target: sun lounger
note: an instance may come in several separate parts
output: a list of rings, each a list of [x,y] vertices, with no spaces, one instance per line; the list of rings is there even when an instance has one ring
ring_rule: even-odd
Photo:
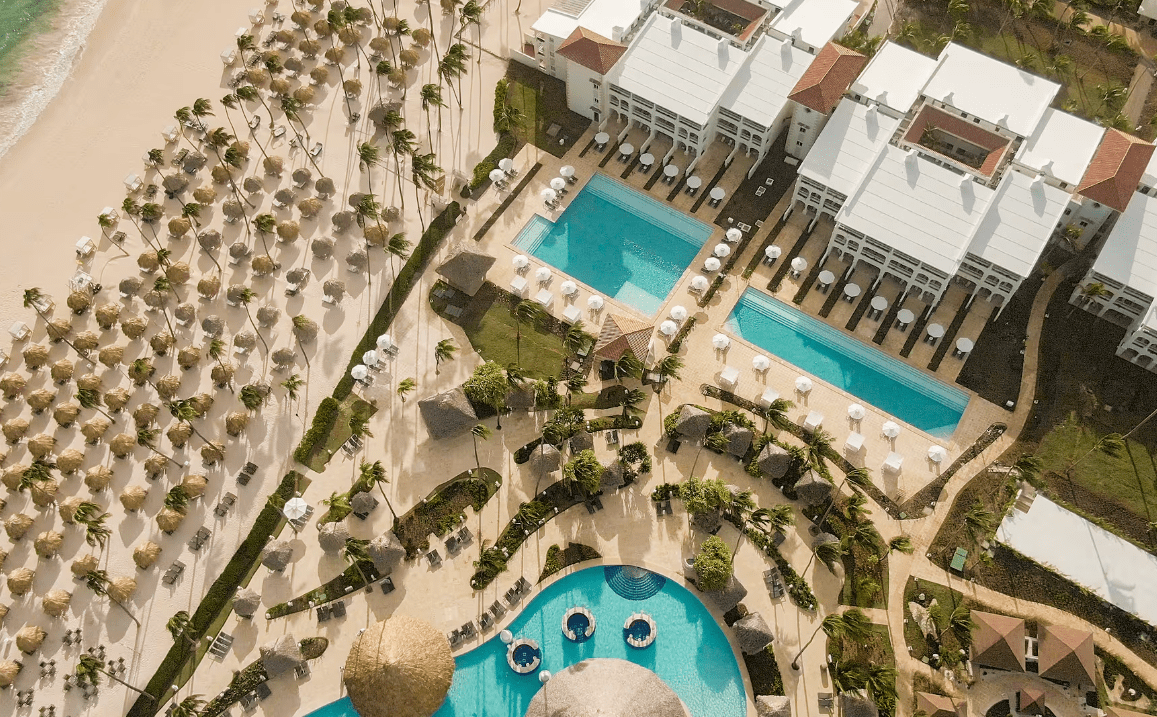
[[[883,464],[882,468],[885,472],[894,473],[900,473],[904,459],[903,456],[895,452],[890,452]]]
[[[247,473],[242,472],[238,474],[237,479],[238,484],[244,486],[248,484],[251,479],[251,475]]]
[[[379,584],[381,591],[383,595],[392,592],[396,589],[391,577],[387,576],[381,580]]]
[[[479,618],[478,621],[480,628],[483,630],[489,629],[489,628],[493,623],[493,618],[488,612],[484,612]]]
[[[344,602],[338,601],[333,604],[331,611],[334,618],[344,618],[346,614],[346,606]]]
[[[258,698],[262,701],[272,695],[272,691],[266,682],[262,682],[255,688]]]
[[[473,539],[472,532],[466,527],[462,527],[457,536],[460,544],[464,547],[472,543]]]
[[[516,582],[515,586],[518,590],[524,594],[528,593],[531,590],[532,586],[526,579],[524,576],[519,578]]]
[[[436,549],[430,551],[425,555],[431,567],[438,567],[441,562],[441,556]]]
[[[304,662],[294,668],[295,677],[300,680],[300,679],[304,679],[310,675],[310,669],[308,663]]]
[[[316,614],[318,622],[321,623],[327,621],[331,616],[331,611],[329,605],[324,605],[316,607]]]
[[[823,414],[817,411],[811,411],[804,420],[804,427],[810,431],[817,431],[822,425],[824,418]]]
[[[287,129],[283,126],[279,125],[273,131],[272,135],[274,139],[280,138],[285,135]]]
[[[310,149],[309,154],[315,158],[319,156],[323,150],[323,146],[321,142],[317,142],[314,147]]]
[[[492,604],[489,609],[490,613],[497,619],[505,615],[506,611],[502,606],[499,601],[495,600]]]

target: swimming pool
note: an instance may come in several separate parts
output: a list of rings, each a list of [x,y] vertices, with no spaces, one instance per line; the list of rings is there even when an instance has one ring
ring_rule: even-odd
[[[515,239],[514,246],[606,295],[650,315],[655,314],[690,263],[712,234],[712,228],[604,175],[595,174],[554,222],[536,214]]]
[[[687,589],[654,573],[627,565],[586,568],[554,582],[529,602],[508,627],[515,637],[537,640],[543,653],[540,667],[553,673],[591,657],[625,659],[654,671],[682,699],[694,717],[747,717],[746,698],[741,673],[726,636],[702,603]],[[495,635],[478,647],[455,658],[456,668],[450,693],[435,717],[521,717],[541,686],[536,673],[517,675],[507,665],[505,644]],[[570,642],[561,631],[561,619],[568,608],[579,605],[589,608],[598,623],[594,634],[583,643]],[[640,611],[652,616],[657,626],[657,639],[650,647],[638,650],[625,643],[622,626],[628,617]],[[312,712],[308,717],[358,717],[347,697]]]
[[[733,333],[817,377],[938,438],[949,438],[954,431],[968,403],[968,395],[827,325],[755,289],[747,289],[726,321],[726,325]]]

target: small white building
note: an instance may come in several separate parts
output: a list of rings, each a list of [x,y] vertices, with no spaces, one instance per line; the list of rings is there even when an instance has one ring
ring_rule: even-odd
[[[520,54],[523,62],[537,67],[547,74],[562,80],[567,81],[567,63],[558,54],[559,47],[570,38],[577,29],[582,28],[612,42],[626,46],[660,0],[561,0],[541,15],[531,27],[531,33],[525,37]]]

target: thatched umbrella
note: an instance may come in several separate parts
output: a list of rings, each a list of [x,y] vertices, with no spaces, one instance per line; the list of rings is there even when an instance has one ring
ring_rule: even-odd
[[[291,188],[283,188],[274,193],[274,203],[281,206],[291,205],[296,199],[296,195]]]
[[[334,248],[334,242],[331,238],[315,238],[311,243],[311,250],[315,258],[323,260],[328,259],[332,256]]]
[[[302,315],[293,318],[293,332],[298,341],[302,343],[307,343],[311,342],[316,338],[319,328],[316,322]]]
[[[263,552],[262,563],[267,568],[276,572],[281,572],[287,567],[292,557],[292,547],[286,540],[276,540],[268,544]]]
[[[23,418],[17,417],[5,421],[2,428],[3,433],[8,443],[17,443],[23,439],[29,427],[29,422]]]
[[[758,612],[753,612],[735,622],[733,626],[737,640],[743,653],[750,655],[762,652],[774,642],[775,637],[774,632]]]
[[[101,349],[98,355],[99,362],[109,368],[114,368],[120,365],[124,355],[124,347],[113,345]]]
[[[797,481],[795,487],[798,497],[809,505],[817,505],[827,500],[834,490],[833,484],[814,470],[808,470],[803,477]]]
[[[319,197],[323,199],[333,195],[336,191],[336,187],[334,181],[330,178],[326,177],[322,177],[315,181],[314,187]]]
[[[250,150],[250,143],[246,140],[236,139],[228,146],[233,149],[239,154],[242,159],[246,160],[249,158]]]
[[[411,48],[407,48],[407,49],[400,51],[398,56],[401,66],[406,69],[412,68],[417,65],[420,59],[419,53]]]
[[[29,591],[32,587],[35,575],[33,570],[25,567],[21,567],[9,572],[7,579],[7,585],[10,592],[14,595],[18,596],[23,595]]]
[[[297,221],[291,220],[287,220],[278,224],[277,229],[277,233],[280,241],[287,243],[291,243],[297,240],[300,235],[300,227]]]
[[[86,485],[92,493],[96,493],[107,489],[111,482],[113,477],[113,472],[107,467],[98,465],[88,469],[84,480]]]
[[[275,677],[299,666],[304,660],[297,640],[291,635],[282,635],[273,642],[260,648],[260,655],[263,666],[269,677]]]
[[[66,304],[75,314],[80,315],[86,312],[92,306],[92,296],[91,292],[85,291],[72,291],[66,299]]]
[[[758,454],[757,463],[760,472],[766,477],[776,480],[784,477],[792,464],[792,456],[787,450],[772,442],[768,441]]]
[[[49,349],[42,344],[32,344],[25,348],[22,353],[26,367],[32,370],[38,370],[46,364],[49,356]]]
[[[38,535],[34,543],[34,549],[38,556],[44,559],[52,558],[57,554],[63,542],[63,537],[59,532],[53,531],[45,531]]]
[[[340,551],[345,547],[347,539],[350,537],[349,529],[343,523],[337,522],[330,522],[322,525],[319,531],[319,544],[323,551],[330,553],[335,553]]]
[[[201,358],[200,348],[193,346],[187,346],[180,349],[177,357],[177,361],[182,370],[188,370],[196,366]]]
[[[66,318],[57,318],[47,322],[46,329],[49,337],[54,343],[60,341],[69,335],[72,330],[72,324],[70,319]]]
[[[33,503],[39,508],[43,509],[49,507],[55,502],[59,487],[58,482],[52,479],[34,481],[30,488],[30,493]]]
[[[336,65],[342,64],[344,57],[344,50],[340,45],[332,46],[323,53],[326,60],[330,63]]]
[[[323,293],[335,302],[341,302],[344,297],[346,289],[344,282],[332,279],[324,282],[323,287]]]
[[[186,217],[181,216],[171,218],[168,223],[169,238],[174,239],[178,239],[183,237],[192,227],[191,221]],[[171,177],[164,180],[167,190],[174,193],[182,192],[188,184],[188,180],[182,177]],[[169,187],[170,181],[175,179],[184,184],[177,191]]]
[[[211,179],[214,183],[221,184],[229,183],[232,176],[230,170],[223,165],[218,164],[212,168],[210,174]]]
[[[130,297],[136,295],[143,285],[141,278],[134,276],[130,276],[121,280],[118,285],[119,292]]]
[[[71,594],[66,591],[59,589],[54,589],[46,593],[42,600],[42,608],[45,613],[52,617],[59,617],[67,611],[71,598]]]
[[[210,229],[200,233],[198,236],[198,243],[202,250],[210,253],[219,250],[222,245],[221,233],[214,229]]]
[[[15,464],[4,468],[1,479],[0,480],[8,490],[14,492],[20,490],[25,472],[28,468],[28,464]]]
[[[30,454],[36,459],[41,459],[48,455],[52,451],[55,446],[55,439],[52,435],[41,433],[35,436],[28,441],[28,449]]]
[[[582,661],[555,673],[531,700],[526,710],[526,717],[568,717],[572,715],[631,715],[635,717],[686,717],[691,714],[675,692],[651,670],[628,661],[616,658],[596,658]]]
[[[69,448],[64,450],[57,456],[56,465],[59,472],[63,475],[68,475],[75,472],[83,465],[84,459],[84,454],[76,449]]]
[[[141,404],[133,411],[132,416],[134,423],[138,429],[147,427],[155,421],[160,412],[160,407],[155,404],[146,402]]]
[[[423,47],[423,48],[430,44],[432,37],[431,32],[425,28],[416,28],[411,34],[411,38],[416,46]]]
[[[136,590],[137,586],[136,580],[131,577],[122,576],[112,580],[107,589],[107,593],[110,598],[115,601],[122,604],[126,603],[132,597]]]
[[[210,315],[203,319],[201,326],[203,331],[210,337],[219,337],[223,331],[225,324],[224,320],[220,317],[216,315]]]
[[[625,484],[625,472],[623,464],[618,460],[612,460],[603,470],[600,479],[600,488],[604,490],[616,490]]]
[[[276,323],[280,317],[281,313],[280,309],[271,305],[263,305],[257,309],[256,315],[258,323],[264,326],[270,326]]]
[[[347,255],[346,260],[349,267],[352,271],[359,272],[364,271],[368,265],[368,256],[365,250],[359,248],[353,250]]]
[[[292,86],[289,80],[283,77],[275,77],[270,80],[270,92],[277,97],[284,97],[289,95]]]
[[[270,176],[280,176],[284,170],[284,158],[274,155],[263,158],[263,168],[266,174]]]
[[[74,576],[78,578],[82,578],[99,567],[99,562],[98,557],[94,554],[90,553],[81,556],[72,562],[70,569]]]
[[[180,387],[181,381],[180,375],[174,374],[168,374],[157,381],[155,385],[159,396],[163,400],[170,400],[175,397]]]
[[[263,254],[254,258],[251,263],[252,270],[256,276],[261,277],[267,276],[273,273],[279,268],[279,264],[273,260],[270,256]]]
[[[386,74],[388,83],[396,88],[404,87],[408,80],[408,76],[406,70],[400,67],[396,67]]]
[[[191,426],[183,422],[173,424],[165,433],[171,445],[175,448],[183,448],[187,443],[192,434]]]
[[[188,474],[182,480],[181,485],[190,499],[200,498],[205,493],[207,486],[207,480],[205,476],[197,474]]]
[[[120,433],[113,437],[109,443],[110,452],[117,458],[125,458],[133,452],[136,446],[136,436],[125,433]]]
[[[234,411],[227,414],[225,420],[225,425],[227,434],[232,437],[239,437],[248,425],[250,415],[246,412],[238,411]]]
[[[349,697],[354,707],[362,717],[429,717],[442,705],[449,690],[455,666],[448,640],[442,632],[425,622],[411,617],[396,615],[372,625],[357,637],[346,660],[343,676]]]
[[[65,428],[71,426],[79,415],[81,408],[77,403],[71,402],[59,405],[53,410],[53,419],[60,427]]]
[[[562,460],[561,453],[551,444],[544,442],[532,451],[529,461],[529,465],[536,476],[545,476],[561,468]]]
[[[146,273],[152,274],[160,268],[160,262],[157,253],[152,250],[147,250],[138,256],[137,263],[139,268]]]
[[[196,319],[196,311],[193,305],[189,303],[180,303],[174,310],[173,316],[176,320],[181,322],[190,323]]]
[[[248,588],[241,588],[237,593],[233,601],[233,609],[239,616],[248,618],[252,616],[260,605],[260,594],[253,590]]]
[[[9,372],[0,378],[0,390],[4,391],[5,398],[12,399],[16,398],[25,387],[27,383],[23,376],[13,372]]]
[[[145,460],[144,465],[146,477],[152,480],[163,475],[166,471],[169,461],[165,456],[154,453]]]
[[[270,78],[270,73],[265,67],[250,67],[245,70],[245,77],[251,85],[260,86],[267,82]]]
[[[273,350],[271,357],[275,365],[279,368],[285,368],[292,365],[295,361],[296,355],[295,351],[291,348],[285,347]]]
[[[0,661],[0,688],[6,688],[11,686],[22,668],[22,663],[12,660]]]
[[[789,697],[772,695],[759,695],[755,697],[756,712],[758,717],[791,717],[791,702]]]
[[[111,330],[116,324],[119,319],[121,309],[120,305],[112,303],[104,303],[97,307],[94,313],[98,326],[103,330]]]
[[[38,650],[46,636],[45,630],[38,626],[34,625],[26,625],[16,634],[16,644],[19,650],[26,654],[31,654]]]
[[[392,531],[387,532],[373,539],[366,548],[368,554],[379,574],[386,575],[392,572],[393,567],[400,563],[404,559],[406,551]]]
[[[157,525],[165,534],[170,534],[178,529],[185,518],[184,514],[166,507],[159,512],[156,518]]]
[[[300,201],[297,205],[302,217],[306,219],[310,219],[314,218],[320,213],[324,206],[322,201],[314,196]]]
[[[124,409],[132,395],[128,389],[123,387],[119,387],[107,392],[104,396],[104,401],[109,410],[115,413]]]
[[[163,356],[175,345],[176,341],[174,336],[167,331],[162,331],[151,337],[149,343],[152,350],[157,354]]]
[[[203,445],[200,450],[203,462],[210,465],[214,464],[224,459],[225,455],[225,446],[218,442],[210,442]]]
[[[60,359],[54,363],[51,369],[51,379],[59,384],[65,383],[71,380],[74,374],[74,363],[68,359]]]
[[[210,205],[217,199],[217,192],[215,188],[210,185],[203,185],[193,189],[193,196],[195,201],[200,204],[206,206]]]
[[[143,336],[148,326],[148,321],[142,317],[129,317],[121,320],[121,329],[125,336],[131,340],[135,340]]]
[[[77,510],[84,500],[79,496],[73,495],[65,498],[58,504],[58,512],[63,522],[68,525],[75,524],[75,515]]]
[[[235,221],[245,217],[245,211],[240,201],[234,198],[229,198],[222,203],[222,211],[227,219]],[[248,184],[248,178],[245,183]],[[245,190],[249,191],[247,186]],[[260,189],[260,182],[258,182],[259,187]]]
[[[221,285],[220,279],[215,275],[202,278],[198,282],[197,287],[197,291],[200,296],[206,299],[214,299],[219,292]]]
[[[9,517],[4,522],[4,527],[9,539],[15,542],[23,538],[33,523],[33,519],[28,515],[21,513],[16,513]]]
[[[370,49],[375,53],[382,55],[390,51],[391,45],[387,37],[377,36],[370,39],[369,44]]]
[[[77,385],[79,389],[100,392],[102,389],[102,379],[97,375],[93,373],[89,373],[83,375],[77,379]]]
[[[56,393],[50,390],[42,388],[32,392],[27,398],[27,402],[34,414],[39,415],[49,408],[52,404],[56,397]]]
[[[155,563],[161,552],[161,547],[152,541],[148,541],[136,547],[133,553],[133,559],[139,569],[146,570]]]
[[[733,575],[722,589],[710,591],[704,593],[721,611],[726,612],[734,608],[748,593],[745,587],[741,584],[737,578]]]
[[[75,348],[82,352],[94,351],[100,347],[101,341],[99,335],[91,331],[83,331],[75,337],[72,343]]]
[[[349,229],[354,224],[354,214],[350,211],[340,211],[335,213],[331,216],[331,220],[337,232],[343,232]]]
[[[257,346],[257,336],[251,331],[247,330],[243,330],[234,335],[233,339],[233,343],[236,347],[245,351],[251,351]]]
[[[247,294],[250,290],[245,284],[231,284],[228,288],[226,294],[227,302],[234,304],[239,304],[243,302]]]
[[[191,270],[189,265],[183,261],[179,261],[171,264],[166,268],[165,272],[166,276],[172,284],[181,285],[187,283],[191,276]]]
[[[691,405],[684,405],[681,410],[676,425],[676,433],[683,439],[699,441],[704,439],[710,424],[711,415],[703,410]]]
[[[879,713],[876,704],[870,699],[863,695],[856,692],[845,692],[839,695],[840,702],[839,713],[844,717],[878,717]]]
[[[8,556],[8,552],[0,549],[0,568],[2,568],[3,564],[6,560]],[[0,620],[1,622],[6,614],[6,607],[4,612],[0,612]]]
[[[181,164],[182,169],[188,174],[194,174],[204,167],[207,162],[207,157],[201,153],[194,150],[185,156]]]
[[[350,501],[350,505],[353,513],[361,515],[365,515],[372,511],[378,504],[378,502],[371,493],[362,491],[353,496]]]
[[[254,176],[249,176],[244,179],[243,184],[244,190],[250,194],[257,193],[263,191],[264,185],[261,180]]]
[[[309,72],[312,83],[318,85],[325,84],[329,78],[329,72],[327,67],[318,65]],[[309,42],[316,44],[316,41],[307,40],[302,43]],[[316,50],[313,54],[316,55]]]
[[[303,105],[309,105],[313,103],[316,97],[316,91],[312,86],[304,85],[295,89],[292,94],[293,98]]]
[[[231,382],[236,369],[230,363],[214,365],[211,370],[211,377],[213,381],[219,388],[223,388]]]

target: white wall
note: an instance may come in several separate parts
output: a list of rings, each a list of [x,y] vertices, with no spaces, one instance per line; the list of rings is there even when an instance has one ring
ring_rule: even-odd
[[[593,120],[595,108],[600,111],[600,119],[606,115],[603,98],[605,94],[605,84],[602,77],[595,72],[579,64],[561,57],[558,59],[566,65],[565,73],[567,78],[566,85],[568,107],[571,111]],[[595,87],[592,80],[599,81],[599,90]]]
[[[824,126],[828,117],[816,111],[794,102],[790,102],[794,107],[788,132],[786,148],[788,154],[798,159],[802,160],[810,150]]]

